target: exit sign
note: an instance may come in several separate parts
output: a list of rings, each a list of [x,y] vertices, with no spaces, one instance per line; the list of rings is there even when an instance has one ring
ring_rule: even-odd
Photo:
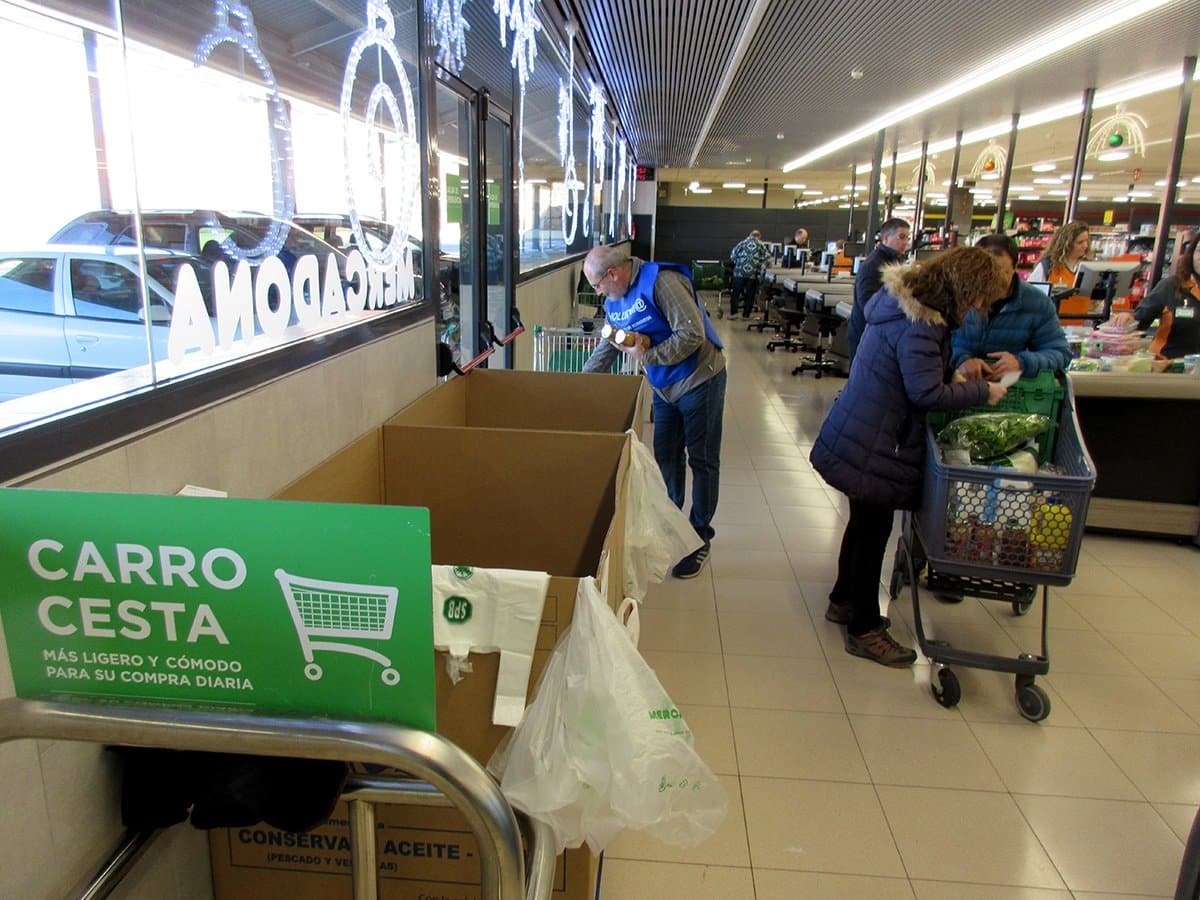
[[[641,182],[654,181],[656,178],[656,172],[655,167],[639,165],[636,168],[636,181]]]

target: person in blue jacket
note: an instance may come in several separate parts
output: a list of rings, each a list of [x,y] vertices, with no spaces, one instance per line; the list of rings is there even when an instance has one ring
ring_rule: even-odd
[[[996,257],[1009,279],[1004,295],[992,301],[988,312],[972,311],[954,335],[952,341],[952,364],[965,378],[997,380],[1008,372],[1019,372],[1022,377],[1033,377],[1043,370],[1064,371],[1071,360],[1069,347],[1053,303],[1049,297],[1031,287],[1015,273],[1019,247],[1012,238],[1003,234],[991,234],[980,239],[975,246],[985,249]]]
[[[1007,390],[999,384],[956,377],[950,367],[950,335],[971,309],[984,309],[1008,282],[993,256],[983,249],[965,247],[951,250],[922,265],[890,267],[883,275],[883,285],[866,306],[866,328],[848,382],[834,402],[809,455],[816,472],[849,498],[849,517],[839,553],[837,577],[824,618],[846,626],[846,652],[889,666],[906,666],[915,661],[916,653],[893,639],[878,606],[881,569],[896,509],[915,509],[920,496],[924,467],[926,412],[998,403]]]
[[[678,578],[692,578],[700,573],[708,557],[715,531],[711,523],[717,507],[726,374],[723,347],[702,305],[698,302],[688,268],[679,265],[645,261],[629,256],[625,249],[606,245],[594,248],[584,257],[583,272],[597,294],[604,297],[606,322],[626,333],[628,346],[603,339],[583,366],[583,372],[607,372],[621,351],[639,360],[653,389],[654,452],[672,501],[682,510],[685,492],[686,464],[692,470],[692,502],[689,519],[704,545],[677,563],[671,573]]]
[[[850,319],[847,328],[847,338],[851,365],[856,354],[866,325],[865,310],[867,304],[882,285],[882,276],[885,268],[902,262],[909,246],[912,229],[907,221],[894,217],[884,222],[879,231],[879,243],[861,264],[855,279],[854,296]]]

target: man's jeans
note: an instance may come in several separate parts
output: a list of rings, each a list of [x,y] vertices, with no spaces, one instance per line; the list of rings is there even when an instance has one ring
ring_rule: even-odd
[[[723,410],[727,376],[723,369],[718,375],[688,392],[674,404],[664,400],[655,391],[653,401],[654,425],[654,453],[660,467],[671,500],[682,510],[686,483],[685,454],[692,471],[692,505],[689,517],[691,524],[703,540],[710,542],[716,531],[710,526],[718,503]]]

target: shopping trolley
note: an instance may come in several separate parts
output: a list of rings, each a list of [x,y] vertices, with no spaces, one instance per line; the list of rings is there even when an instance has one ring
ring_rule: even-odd
[[[398,596],[397,587],[369,585],[302,578],[278,569],[274,572],[287,602],[306,662],[304,674],[310,681],[321,680],[323,668],[312,660],[315,650],[361,656],[384,665],[381,677],[383,683],[390,686],[398,683],[401,677],[389,658],[380,653],[342,640],[389,640],[392,635]],[[340,638],[336,641],[314,640],[314,638]]]
[[[926,427],[926,463],[921,505],[915,513],[906,513],[888,593],[894,601],[906,582],[911,588],[915,632],[922,652],[930,661],[930,686],[934,697],[943,707],[954,707],[961,698],[961,688],[951,663],[1015,674],[1015,700],[1022,717],[1039,722],[1050,713],[1050,700],[1034,677],[1048,673],[1047,618],[1049,587],[1069,585],[1074,575],[1096,470],[1081,436],[1070,385],[1059,385],[1053,373],[1045,372],[1037,379],[1017,381],[998,407],[929,415]],[[927,559],[926,588],[935,595],[967,596],[1009,603],[1015,616],[1026,614],[1041,586],[1041,653],[1021,653],[1015,658],[965,650],[926,635],[921,612],[918,559]],[[1051,424],[1039,447],[1039,464],[1053,463],[1053,472],[1024,473],[1017,470],[944,464],[934,436],[950,419],[972,412],[1001,410],[1046,414]]]
[[[599,329],[582,327],[570,328],[535,325],[533,331],[534,362],[532,367],[536,371],[567,372],[582,372],[584,364],[602,339]],[[635,375],[640,373],[641,367],[639,362],[627,354],[621,353],[614,362],[611,370],[613,374]]]
[[[715,301],[717,318],[723,318],[724,312],[721,300],[723,296],[732,296],[724,261],[720,260],[692,260],[691,269],[694,286],[701,303],[712,316],[713,312],[708,301]]]

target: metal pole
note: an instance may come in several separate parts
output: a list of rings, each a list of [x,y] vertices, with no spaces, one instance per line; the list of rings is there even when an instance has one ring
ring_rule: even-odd
[[[163,829],[150,829],[141,831],[128,830],[123,834],[120,842],[113,852],[87,884],[76,889],[69,895],[77,900],[104,900],[109,897],[119,884],[121,880],[144,854],[152,842],[163,833]]]
[[[1004,218],[1011,179],[1020,114],[1015,111],[1012,115],[1008,151],[1002,179],[1001,190],[997,203],[997,209],[996,232],[1004,232]]]
[[[90,106],[100,208],[112,209],[112,199],[103,118],[103,102],[97,58],[97,33],[89,29],[83,30],[85,58],[87,67]]]
[[[351,851],[351,868],[353,897],[357,900],[376,900],[378,893],[378,884],[376,850],[376,823],[375,808],[373,804],[359,799],[351,799],[348,804]]]
[[[762,210],[767,208],[767,202],[768,180],[764,177],[763,184],[763,189],[761,206]]]
[[[423,207],[422,273],[423,299],[431,304],[435,321],[440,325],[443,318],[440,290],[440,278],[438,252],[440,241],[440,184],[439,180],[437,91],[435,72],[436,54],[431,36],[435,31],[429,4],[421,4],[416,18],[419,53],[419,90],[421,114],[418,118],[418,136],[422,148],[420,172],[425,189],[422,199]]]
[[[1150,284],[1154,285],[1160,280],[1164,266],[1170,223],[1174,212],[1175,202],[1192,96],[1192,87],[1197,61],[1197,56],[1188,56],[1183,61],[1183,81],[1180,91],[1179,115],[1168,169],[1163,201],[1160,210],[1150,274]]]
[[[886,211],[885,220],[891,218],[893,213],[895,192],[895,184],[897,161],[898,150],[894,147],[891,162],[891,171],[888,183],[888,195],[886,205]]]
[[[928,152],[928,140],[924,139],[922,143],[922,147],[913,228],[914,237],[913,244],[914,249],[918,247],[924,219],[924,202],[926,179],[926,171]]]
[[[869,177],[869,193],[867,220],[865,230],[865,245],[864,250],[868,253],[872,250],[877,223],[879,199],[879,183],[882,170],[882,161],[885,138],[885,130],[878,131]]]
[[[478,762],[450,742],[433,733],[377,723],[300,719],[199,711],[32,701],[11,697],[0,701],[0,743],[18,739],[67,740],[141,747],[362,762],[397,767],[435,785],[465,817],[476,838],[480,856],[482,897],[516,900],[525,894],[525,872],[518,821],[499,787]],[[367,842],[374,854],[374,839]]]
[[[1064,213],[1064,223],[1075,221],[1079,197],[1081,192],[1082,176],[1084,171],[1086,152],[1091,126],[1095,92],[1095,87],[1090,87],[1084,91],[1083,100],[1083,109],[1075,154],[1071,181],[1068,198]]]
[[[847,241],[854,241],[854,206],[857,182],[856,177],[856,167],[853,163],[850,165],[851,177],[851,184],[849,204],[850,208],[847,235]]]
[[[951,215],[956,197],[959,166],[960,162],[963,132],[960,128],[956,133],[954,152],[947,194],[947,207],[943,227],[943,242],[947,245],[951,229]]]

